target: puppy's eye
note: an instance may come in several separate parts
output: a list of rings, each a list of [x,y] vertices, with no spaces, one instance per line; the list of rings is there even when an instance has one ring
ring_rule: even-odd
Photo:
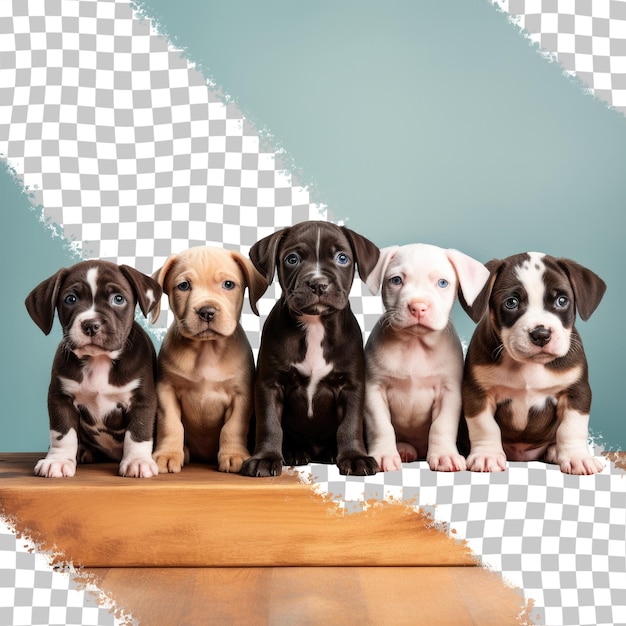
[[[389,279],[389,283],[396,286],[399,286],[403,284],[403,280],[401,276],[394,276]]]
[[[350,259],[346,253],[340,252],[335,256],[335,260],[337,264],[346,266],[345,265],[349,264],[350,260]]]
[[[519,300],[515,297],[509,297],[503,303],[505,308],[510,310],[514,310],[518,308],[519,304]]]
[[[120,306],[126,303],[126,301],[125,297],[121,294],[114,294],[111,298],[111,304],[116,306]]]
[[[438,287],[442,288],[443,289],[447,288],[449,284],[449,281],[445,279],[439,279],[437,283]]]
[[[185,291],[189,290],[191,286],[189,281],[183,281],[176,286],[177,289],[181,291]]]
[[[222,287],[226,290],[232,290],[234,289],[236,285],[235,282],[234,282],[230,280],[227,280],[222,283]]]
[[[72,294],[68,294],[64,299],[64,303],[71,306],[77,303],[77,299],[76,295]]]
[[[558,296],[555,301],[555,304],[556,308],[563,308],[567,307],[569,303],[569,299],[565,296]]]
[[[300,264],[301,260],[300,256],[296,253],[289,253],[285,258],[285,263],[287,266],[294,267]]]

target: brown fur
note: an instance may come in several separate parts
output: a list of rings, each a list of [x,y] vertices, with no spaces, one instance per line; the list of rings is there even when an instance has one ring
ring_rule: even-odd
[[[244,460],[249,457],[247,438],[253,406],[253,388],[254,366],[252,350],[239,321],[243,305],[244,291],[248,288],[251,308],[257,315],[256,303],[267,288],[267,283],[248,259],[238,252],[203,246],[170,256],[162,268],[153,275],[168,296],[175,320],[166,334],[159,354],[157,386],[158,404],[156,444],[153,456],[161,472],[179,472],[189,458],[217,464],[220,471],[239,472]],[[204,309],[214,311],[212,317],[203,319],[199,314]],[[235,286],[229,289],[223,287],[230,280]],[[186,284],[190,287],[182,291],[178,286]]]

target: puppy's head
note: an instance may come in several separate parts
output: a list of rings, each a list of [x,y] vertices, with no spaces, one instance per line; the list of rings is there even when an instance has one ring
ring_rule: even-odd
[[[81,262],[69,268],[63,268],[34,288],[27,297],[25,303],[30,316],[45,334],[49,334],[53,325],[54,315],[56,310],[62,327],[65,345],[80,358],[107,353],[114,355],[122,350],[131,328],[137,302],[145,316],[155,307],[161,295],[161,288],[154,280],[129,266],[94,260]]]
[[[378,264],[367,281],[370,291],[375,294],[382,288],[382,297],[385,310],[385,323],[397,330],[405,330],[418,335],[447,328],[452,307],[458,291],[470,302],[478,295],[489,277],[489,270],[481,263],[454,249],[445,249],[432,245],[419,243],[383,248]]]
[[[278,231],[254,244],[250,251],[250,257],[256,268],[271,282],[276,271],[289,310],[295,315],[323,315],[346,308],[349,303],[349,295],[357,266],[361,278],[365,281],[377,262],[380,250],[370,241],[347,228],[323,221],[306,221]]]
[[[259,315],[255,304],[268,287],[267,283],[246,257],[239,252],[208,246],[198,246],[170,256],[162,267],[153,274],[153,278],[160,284],[167,296],[181,334],[189,339],[206,340],[230,336],[235,332],[241,315],[245,289],[248,288],[251,307],[254,313]],[[157,306],[152,316],[153,323],[158,318],[161,306]]]
[[[511,256],[502,260],[494,259],[486,264],[491,273],[490,280],[472,305],[461,302],[474,321],[479,321],[485,314],[489,314],[492,327],[501,339],[503,347],[514,360],[546,363],[566,355],[570,348],[570,339],[577,310],[582,320],[587,320],[598,306],[606,290],[606,285],[595,273],[569,259],[557,258],[542,253],[528,252]]]

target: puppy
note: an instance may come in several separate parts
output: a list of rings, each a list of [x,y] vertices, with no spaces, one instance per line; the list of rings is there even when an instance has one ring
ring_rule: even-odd
[[[583,320],[587,320],[599,304],[607,286],[597,275],[573,261],[534,252],[528,252],[488,262],[491,278],[472,306],[464,305],[471,317],[479,323],[469,345],[465,368],[463,391],[464,409],[471,445],[467,468],[474,471],[500,471],[506,469],[506,460],[519,461],[543,460],[559,465],[562,473],[591,474],[601,471],[603,465],[589,453],[587,440],[591,397],[586,360],[581,339],[574,325],[576,309]]]
[[[156,410],[155,381],[156,352],[150,338],[134,319],[136,302],[146,317],[161,296],[160,286],[149,277],[130,267],[104,261],[88,260],[60,270],[32,290],[25,302],[29,315],[47,336],[51,331],[56,309],[62,327],[63,337],[54,358],[48,396],[50,427],[50,447],[46,457],[36,464],[35,474],[46,477],[70,477],[75,474],[77,462],[85,463],[105,458],[120,461],[119,472],[122,476],[151,477],[159,472],[151,457]]]
[[[189,459],[217,463],[219,471],[239,473],[244,460],[250,456],[247,439],[253,405],[254,362],[251,347],[239,322],[247,286],[252,310],[258,315],[256,303],[268,285],[249,260],[240,253],[207,246],[198,246],[170,256],[165,263],[153,276],[167,296],[175,319],[165,335],[158,359],[158,377],[157,384],[158,404],[156,444],[153,456],[161,473],[178,472]],[[158,317],[161,309],[157,305],[152,318],[153,323]]]
[[[462,346],[449,317],[458,289],[469,304],[478,295],[489,277],[489,272],[483,264],[454,249],[443,249],[429,244],[410,244],[383,249],[377,266],[368,278],[367,284],[374,295],[382,287],[382,297],[385,311],[374,328],[365,347],[366,375],[365,425],[368,450],[384,471],[401,469],[401,463],[426,458],[432,470],[457,471],[465,469],[465,459],[458,451],[456,442],[462,410],[461,392],[463,368]]]
[[[270,284],[277,269],[282,294],[264,324],[258,361],[255,389],[256,444],[255,453],[244,465],[242,473],[249,476],[281,475],[282,465],[303,465],[311,461],[336,462],[342,474],[369,475],[379,470],[376,461],[366,454],[363,437],[364,359],[361,329],[349,305],[349,294],[357,265],[361,278],[365,280],[377,262],[379,250],[372,242],[346,228],[322,221],[311,221],[297,224],[266,237],[252,246],[249,257]]]

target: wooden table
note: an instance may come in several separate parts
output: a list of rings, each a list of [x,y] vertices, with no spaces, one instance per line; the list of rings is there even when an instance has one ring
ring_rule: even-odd
[[[377,504],[360,513],[346,513],[291,473],[263,480],[219,473],[213,466],[189,465],[180,473],[139,480],[120,478],[115,464],[81,465],[72,479],[45,479],[33,476],[32,469],[40,454],[0,454],[0,505],[4,514],[44,549],[61,550],[66,559],[96,576],[98,585],[143,624],[315,624],[322,623],[403,624],[517,624],[524,607],[521,592],[505,586],[498,575],[481,568],[465,544],[450,537],[425,516],[405,504]]]

